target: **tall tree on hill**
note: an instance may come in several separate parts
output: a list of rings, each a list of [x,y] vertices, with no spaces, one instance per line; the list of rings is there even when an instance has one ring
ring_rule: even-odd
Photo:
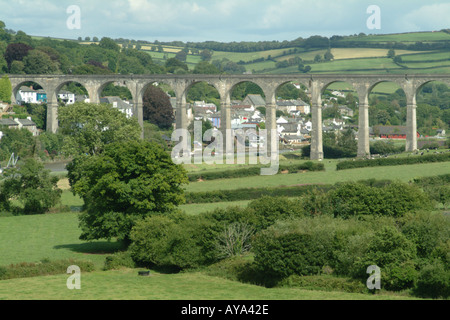
[[[14,61],[23,61],[23,59],[27,56],[29,51],[33,49],[32,47],[26,44],[20,43],[12,43],[14,44],[9,44],[7,48],[4,56],[6,61],[8,65],[8,69],[10,69],[13,62]]]
[[[172,106],[168,95],[164,91],[159,88],[155,86],[151,85],[145,90],[143,101],[144,99],[144,120],[148,121],[158,126],[159,128],[166,129],[170,128],[175,120]]]

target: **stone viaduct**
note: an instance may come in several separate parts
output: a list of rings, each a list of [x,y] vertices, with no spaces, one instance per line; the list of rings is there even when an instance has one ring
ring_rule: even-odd
[[[407,132],[406,151],[413,151],[417,149],[416,96],[422,86],[431,81],[438,81],[450,85],[450,74],[416,75],[352,75],[348,74],[324,75],[191,75],[52,75],[8,75],[12,85],[13,93],[12,101],[16,102],[16,93],[24,83],[31,81],[40,85],[47,94],[47,127],[49,131],[56,132],[58,125],[57,117],[58,109],[57,96],[62,87],[68,83],[75,82],[84,86],[88,92],[91,103],[99,103],[101,94],[106,85],[112,83],[127,87],[133,96],[134,113],[142,127],[143,123],[143,96],[147,87],[155,83],[164,83],[171,86],[177,97],[176,116],[176,128],[184,128],[188,127],[186,96],[191,86],[199,82],[205,82],[217,89],[221,100],[221,130],[231,129],[231,94],[235,86],[243,82],[252,82],[258,85],[263,90],[266,101],[266,129],[276,129],[276,93],[278,88],[287,83],[295,81],[307,86],[311,95],[311,108],[313,125],[311,147],[311,160],[323,160],[322,127],[322,94],[329,85],[335,82],[345,82],[353,86],[359,99],[358,157],[364,157],[370,155],[369,140],[369,95],[374,87],[381,82],[393,82],[405,91],[407,103]]]

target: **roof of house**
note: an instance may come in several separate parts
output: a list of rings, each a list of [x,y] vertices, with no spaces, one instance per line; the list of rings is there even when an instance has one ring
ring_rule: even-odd
[[[284,123],[279,125],[284,128],[283,132],[290,132],[294,133],[298,132],[298,124],[292,123]]]
[[[261,106],[266,105],[266,103],[264,99],[263,99],[261,95],[257,94],[248,94],[246,98],[247,99],[249,99],[252,105]]]
[[[18,126],[19,124],[12,119],[0,119],[0,126]]]
[[[308,104],[300,99],[296,99],[298,100],[278,100],[277,103],[278,106],[309,106]]]
[[[36,123],[33,121],[29,119],[18,119],[18,120],[22,126],[36,126]]]
[[[133,107],[118,97],[114,97],[108,96],[109,97],[104,97],[100,98],[100,103],[112,104],[116,102],[117,104],[117,108],[122,109],[129,109]]]
[[[19,89],[19,91],[24,92],[35,92],[35,90],[29,87],[23,86]]]

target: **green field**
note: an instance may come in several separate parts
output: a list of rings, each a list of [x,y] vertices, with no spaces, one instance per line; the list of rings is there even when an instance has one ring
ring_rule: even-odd
[[[419,42],[450,41],[450,34],[443,32],[415,32],[413,33],[392,34],[380,35],[375,35],[351,37],[344,37],[343,41],[360,41],[383,42]]]
[[[186,187],[186,191],[195,192],[214,190],[226,190],[242,188],[248,188],[264,186],[266,187],[287,186],[306,184],[332,184],[343,181],[356,181],[370,179],[383,179],[398,180],[406,182],[411,180],[416,177],[421,177],[447,174],[450,170],[450,163],[435,163],[415,165],[384,167],[377,167],[339,171],[329,170],[333,167],[335,168],[336,162],[331,160],[325,160],[326,172],[309,172],[294,174],[248,177],[239,179],[219,180],[208,181],[191,183]]]
[[[267,288],[228,280],[215,276],[210,276],[201,271],[175,274],[166,274],[152,271],[152,277],[144,278],[137,275],[138,269],[124,269],[113,271],[102,271],[106,256],[120,249],[120,244],[115,241],[99,241],[87,242],[79,240],[78,212],[28,216],[12,216],[0,217],[0,266],[25,262],[36,262],[46,259],[51,260],[72,259],[93,261],[96,271],[82,274],[82,290],[67,290],[66,285],[67,275],[60,275],[6,280],[0,281],[0,299],[22,299],[95,300],[99,299],[126,300],[205,300],[316,300],[411,299],[403,294],[386,293],[375,295],[339,292],[306,290],[298,288]],[[191,183],[186,189],[190,191],[208,191],[251,187],[293,185],[308,183],[321,183],[332,184],[339,181],[355,181],[365,179],[387,179],[409,181],[415,177],[430,176],[448,173],[450,169],[450,163],[427,164],[404,166],[357,169],[336,171],[337,160],[324,160],[326,171],[289,174],[265,177],[261,176],[236,179],[210,181]],[[232,205],[246,206],[249,201],[184,205],[179,208],[191,215]],[[62,200],[64,205],[79,209],[83,203],[81,199],[71,194],[68,188],[67,182],[62,181],[60,185],[65,187]],[[209,170],[206,166],[192,167],[188,170]],[[219,170],[218,166],[210,170]]]
[[[0,286],[0,300],[12,299],[17,300],[115,300],[246,300],[380,300],[402,300],[411,298],[399,295],[373,295],[338,292],[315,291],[292,288],[265,288],[205,275],[201,273],[163,274],[155,272],[149,277],[138,277],[137,270],[129,269],[125,270],[97,272],[82,274],[81,281],[81,290],[68,290],[66,286],[67,275],[61,275],[23,279],[16,279],[1,281]]]

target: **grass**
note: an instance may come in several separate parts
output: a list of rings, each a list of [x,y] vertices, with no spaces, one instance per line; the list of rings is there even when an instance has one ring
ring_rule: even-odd
[[[195,192],[214,190],[227,190],[239,188],[250,188],[256,186],[264,186],[268,187],[297,185],[302,184],[332,184],[345,181],[354,181],[370,179],[385,179],[398,180],[406,182],[411,180],[416,177],[421,177],[445,174],[450,172],[450,163],[436,163],[400,166],[366,168],[346,170],[344,171],[335,171],[336,160],[325,160],[326,172],[309,172],[283,175],[246,177],[247,178],[208,181],[192,183],[186,187],[186,191]],[[330,169],[334,167],[334,170]]]
[[[372,35],[360,37],[345,37],[342,41],[361,41],[384,42],[412,42],[414,43],[419,41],[422,42],[448,41],[450,40],[450,34],[443,32],[415,32],[413,33],[392,34],[376,35]]]
[[[153,271],[151,277],[137,277],[137,269],[125,269],[114,271],[102,271],[105,256],[122,248],[117,242],[100,241],[84,242],[79,239],[78,212],[28,216],[0,217],[0,266],[24,262],[37,262],[44,259],[58,260],[71,258],[92,261],[95,265],[97,271],[82,274],[82,290],[67,290],[66,285],[68,275],[64,274],[52,276],[5,280],[0,282],[0,299],[29,300],[214,300],[321,300],[408,299],[412,298],[404,295],[371,295],[351,293],[316,291],[297,288],[265,288],[207,275],[201,272],[191,272],[176,274],[164,274]],[[353,181],[372,178],[381,179],[397,179],[408,181],[415,177],[449,173],[450,164],[446,163],[376,168],[353,169],[342,172],[335,171],[337,160],[325,160],[326,172],[315,172],[264,177],[256,177],[195,183],[188,186],[189,191],[202,191],[216,189],[228,189],[261,186],[292,185],[302,183],[334,183],[338,181]],[[179,208],[192,215],[217,208],[224,208],[231,205],[246,206],[249,201],[238,201],[196,205],[184,205]],[[82,200],[72,195],[65,184],[66,188],[63,193],[63,206],[82,206]]]
[[[63,213],[61,214],[55,214],[24,216],[17,216],[0,218],[0,265],[5,265],[14,264],[22,262],[38,262],[44,259],[57,260],[71,258],[92,261],[98,267],[103,267],[105,257],[104,253],[110,253],[115,251],[121,247],[117,242],[100,241],[86,242],[79,239],[81,232],[78,226],[78,213]]]
[[[211,277],[198,272],[174,274],[164,274],[152,272],[151,277],[139,277],[135,269],[122,269],[124,270],[86,273],[81,275],[81,290],[68,290],[66,286],[68,275],[62,275],[21,279],[16,279],[1,281],[0,286],[0,300],[12,299],[17,300],[164,300],[290,300],[401,300],[412,298],[398,295],[374,295],[338,292],[315,291],[293,288],[274,288],[270,289],[223,279],[218,277]]]

